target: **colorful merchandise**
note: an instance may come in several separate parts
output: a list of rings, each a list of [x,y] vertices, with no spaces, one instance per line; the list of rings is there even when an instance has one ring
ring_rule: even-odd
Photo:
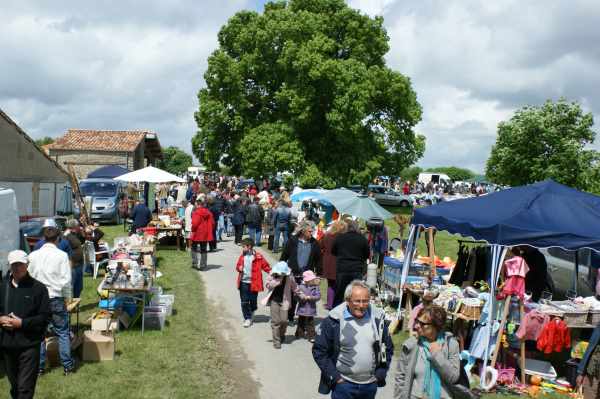
[[[565,349],[569,349],[571,345],[570,332],[565,322],[559,318],[555,318],[547,323],[544,327],[539,337],[537,344],[537,349],[548,355],[553,352],[561,352]]]

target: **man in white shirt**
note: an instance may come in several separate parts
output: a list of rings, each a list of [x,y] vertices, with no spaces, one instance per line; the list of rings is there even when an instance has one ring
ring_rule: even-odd
[[[29,254],[29,274],[35,279],[45,285],[48,290],[51,317],[49,322],[58,337],[59,352],[65,376],[74,372],[74,364],[71,355],[69,320],[65,300],[71,299],[71,265],[66,253],[56,247],[59,237],[59,229],[51,227],[47,227],[44,232],[45,244],[39,249]],[[41,345],[39,373],[43,374],[45,370],[45,361],[46,347],[44,341]]]

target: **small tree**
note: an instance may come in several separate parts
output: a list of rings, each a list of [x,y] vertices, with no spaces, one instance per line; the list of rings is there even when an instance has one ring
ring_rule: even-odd
[[[486,166],[486,175],[496,183],[514,186],[523,185],[550,178],[560,183],[583,190],[592,190],[594,185],[592,176],[597,173],[598,152],[585,148],[594,142],[595,133],[592,129],[593,118],[591,113],[584,114],[578,102],[568,103],[562,99],[557,102],[547,101],[542,107],[528,106],[518,110],[510,120],[499,124],[497,141],[493,147]]]
[[[54,143],[54,138],[47,136],[44,137],[36,140],[35,139],[35,143],[40,147],[45,145]]]
[[[158,166],[162,169],[174,174],[180,175],[186,172],[188,167],[192,166],[192,156],[174,146],[170,146],[163,150],[163,159],[159,161]]]

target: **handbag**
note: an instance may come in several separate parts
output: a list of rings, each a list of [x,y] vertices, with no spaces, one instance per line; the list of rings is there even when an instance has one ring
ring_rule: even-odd
[[[453,384],[446,384],[451,394],[452,398],[457,399],[479,399],[480,395],[476,394],[471,390],[468,376],[465,370],[466,360],[461,360],[459,370],[459,378],[457,382]]]

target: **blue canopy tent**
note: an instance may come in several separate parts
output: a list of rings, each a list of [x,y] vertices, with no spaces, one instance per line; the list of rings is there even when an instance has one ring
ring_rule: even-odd
[[[119,176],[126,174],[131,171],[121,166],[115,165],[108,165],[99,168],[88,174],[87,178],[107,178],[112,179]]]
[[[528,245],[539,248],[558,247],[570,250],[585,248],[600,251],[600,197],[573,189],[550,180],[545,180],[534,184],[513,188],[479,197],[440,203],[429,207],[415,209],[402,273],[401,286],[404,286],[419,234],[419,226],[441,230],[488,242],[492,247],[492,259],[490,285],[490,291],[494,293],[507,247],[517,245]],[[492,294],[492,300],[488,301],[488,314],[493,314],[494,300]],[[484,360],[489,359],[489,343],[492,335],[490,330]]]

